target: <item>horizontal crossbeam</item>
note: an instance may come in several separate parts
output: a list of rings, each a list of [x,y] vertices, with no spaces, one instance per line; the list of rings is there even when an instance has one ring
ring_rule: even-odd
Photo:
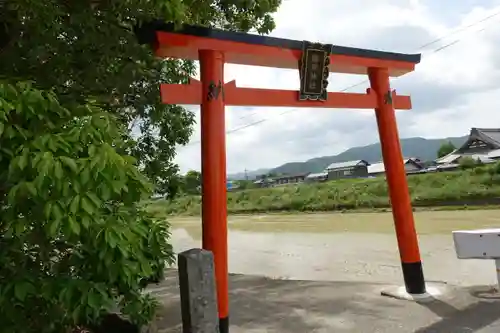
[[[225,105],[230,106],[275,107],[292,107],[325,108],[360,109],[373,109],[377,108],[377,101],[375,92],[368,88],[366,93],[355,93],[329,92],[328,97],[326,101],[302,101],[298,100],[298,91],[288,90],[249,88],[240,88],[236,86],[236,82],[234,80],[224,84],[223,89],[219,92],[218,98],[224,98]],[[200,105],[203,98],[208,98],[208,96],[202,96],[202,89],[201,82],[193,79],[191,79],[189,84],[161,84],[161,95],[162,103],[167,104]],[[411,109],[411,100],[409,96],[398,96],[394,90],[392,93],[392,102],[395,109],[401,109],[406,110]]]

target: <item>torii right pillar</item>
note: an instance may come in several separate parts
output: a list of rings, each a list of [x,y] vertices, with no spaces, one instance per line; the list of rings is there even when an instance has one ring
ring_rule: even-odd
[[[413,213],[400,144],[395,113],[392,100],[388,69],[380,68],[368,68],[368,74],[372,90],[376,93],[378,106],[375,110],[382,152],[389,192],[396,232],[406,290],[411,295],[426,294],[426,289],[421,260],[417,236],[415,228]]]

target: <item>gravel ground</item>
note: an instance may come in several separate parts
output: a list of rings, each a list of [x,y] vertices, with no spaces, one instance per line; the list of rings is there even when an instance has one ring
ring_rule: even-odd
[[[235,216],[229,217],[229,269],[231,273],[257,275],[286,279],[338,281],[353,281],[398,284],[402,280],[396,240],[393,229],[392,215],[388,213],[371,213],[355,214],[326,213],[321,214],[292,214]],[[463,286],[493,284],[497,282],[493,262],[486,260],[458,260],[455,255],[451,231],[461,229],[472,229],[490,227],[500,227],[500,214],[497,210],[451,211],[417,212],[415,216],[426,280],[441,281]],[[180,251],[201,246],[201,222],[199,217],[170,219],[173,229],[173,244],[176,251]]]

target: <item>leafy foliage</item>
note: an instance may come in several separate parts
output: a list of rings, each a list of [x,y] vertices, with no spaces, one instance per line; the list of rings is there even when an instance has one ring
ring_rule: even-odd
[[[2,251],[0,275],[0,332],[59,332],[72,325],[92,323],[102,314],[111,310],[117,302],[121,311],[140,324],[151,318],[156,303],[140,293],[146,279],[160,279],[164,266],[172,262],[172,250],[166,241],[169,236],[167,223],[155,223],[136,203],[150,195],[153,185],[156,192],[173,196],[179,183],[177,166],[172,161],[175,155],[175,146],[185,144],[191,134],[194,118],[192,113],[181,107],[160,104],[158,83],[184,83],[196,70],[192,61],[156,59],[148,48],[137,43],[134,28],[138,23],[158,19],[180,23],[198,24],[242,31],[253,29],[260,33],[267,33],[275,26],[270,14],[278,8],[280,0],[172,0],[164,1],[114,0],[11,0],[0,3],[0,243]],[[12,86],[3,81],[14,82],[32,81]]]
[[[201,173],[195,170],[190,170],[182,177],[181,178],[182,186],[181,184],[181,189],[183,193],[188,194],[200,194],[201,184],[202,179],[201,178]]]
[[[474,168],[478,165],[479,165],[483,163],[479,160],[476,160],[471,157],[467,156],[466,156],[459,159],[459,165],[461,169],[469,169]]]
[[[171,0],[153,1],[131,0],[11,0],[4,2],[0,14],[0,76],[25,80],[34,80],[40,89],[54,89],[63,104],[77,101],[82,102],[91,95],[97,104],[114,113],[119,121],[126,126],[130,152],[138,159],[140,167],[156,186],[156,192],[173,195],[179,183],[174,176],[178,171],[177,166],[171,162],[175,155],[175,146],[186,144],[192,132],[193,114],[180,106],[161,104],[158,91],[158,83],[185,83],[188,76],[194,74],[195,67],[192,61],[156,59],[149,48],[138,44],[133,29],[140,22],[158,19],[169,21],[220,27],[231,30],[246,31],[253,29],[260,33],[267,33],[275,27],[271,15],[277,9],[281,0]]]
[[[8,84],[0,81],[0,247],[0,319],[2,332],[59,332],[78,323],[92,323],[103,313],[112,310],[116,304],[138,324],[150,320],[156,302],[141,293],[141,279],[157,274],[173,260],[171,247],[165,242],[169,235],[166,223],[157,223],[138,207],[137,203],[151,194],[151,186],[135,165],[135,159],[125,154],[126,147],[122,139],[121,126],[111,115],[91,104],[62,106],[53,92],[36,90],[30,83]]]
[[[456,148],[454,144],[450,141],[449,141],[445,143],[444,143],[440,146],[438,151],[437,153],[437,157],[440,158],[449,154],[455,150]]]

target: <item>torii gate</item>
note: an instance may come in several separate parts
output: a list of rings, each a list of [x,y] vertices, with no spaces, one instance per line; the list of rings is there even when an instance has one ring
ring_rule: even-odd
[[[142,26],[136,30],[140,44],[151,44],[157,57],[199,60],[201,81],[191,79],[189,84],[161,84],[162,103],[201,105],[202,202],[203,248],[212,251],[214,255],[220,325],[220,332],[228,332],[229,325],[227,243],[226,164],[225,131],[225,106],[307,107],[369,109],[375,109],[382,151],[406,290],[410,294],[424,294],[426,290],[411,203],[402,156],[394,109],[411,109],[410,97],[397,95],[390,88],[389,78],[403,75],[414,70],[416,64],[420,62],[420,54],[409,55],[330,45],[313,44],[307,42],[213,29],[186,25],[176,31],[171,23],[153,22]],[[301,83],[299,91],[272,89],[239,88],[234,81],[224,83],[224,63],[295,69],[299,68]],[[368,75],[371,86],[365,93],[326,92],[329,72]]]

